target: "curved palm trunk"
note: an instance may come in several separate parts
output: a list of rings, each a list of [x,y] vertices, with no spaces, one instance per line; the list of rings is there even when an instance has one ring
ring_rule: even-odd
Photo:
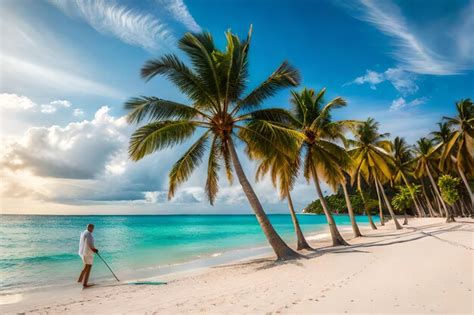
[[[291,196],[289,191],[287,189],[287,196],[288,204],[295,231],[297,238],[297,250],[308,249],[312,249],[312,248],[307,242],[303,234],[298,221],[294,208]]]
[[[404,209],[404,220],[403,225],[408,225],[408,219],[406,209]]]
[[[366,206],[366,202],[363,194],[359,189],[359,192],[361,196],[362,200],[364,204],[364,211],[368,218],[369,222],[370,225],[373,230],[377,230],[377,228],[373,221],[372,217],[370,213],[370,210],[367,210]]]
[[[426,217],[427,215],[423,205],[421,201],[418,197],[419,196],[415,196],[415,201],[418,205],[419,208],[421,212],[422,217]]]
[[[424,211],[423,214],[418,204],[414,194],[408,180],[407,179],[403,173],[401,173],[403,179],[406,186],[410,191],[410,194],[415,205],[417,212],[418,216],[423,217],[424,215]]]
[[[460,168],[458,165],[458,171],[467,190],[470,198],[471,200],[471,205],[474,209],[474,196],[469,184],[466,177],[464,173]]]
[[[334,246],[342,245],[349,246],[349,245],[343,238],[338,229],[336,225],[333,217],[331,213],[328,208],[326,201],[324,198],[319,182],[318,176],[316,171],[313,166],[311,169],[317,193],[324,211],[329,227],[332,239],[333,245]]]
[[[432,187],[430,187],[431,191],[431,195],[432,194],[436,204],[437,209],[439,210],[440,216],[445,217],[447,216],[445,211],[443,209],[440,202],[440,198],[437,195]]]
[[[242,188],[248,199],[250,204],[261,227],[268,241],[276,254],[278,260],[284,260],[297,258],[301,256],[291,249],[281,238],[273,227],[263,209],[259,200],[245,175],[238,157],[235,147],[231,138],[229,136],[228,141],[228,145],[234,168]]]
[[[381,225],[384,226],[385,224],[383,214],[383,210],[382,203],[379,190],[378,185],[375,183],[378,200],[379,208],[379,217]]]
[[[445,212],[447,217],[446,222],[454,222],[455,220],[453,216],[448,210],[444,201],[442,198],[437,186],[435,182],[427,165],[425,165],[425,168],[429,177],[430,181],[437,196],[438,197]]]
[[[350,199],[345,182],[340,185],[342,186],[348,211],[351,223],[352,229],[353,229],[354,237],[359,237],[363,235],[361,233],[356,222],[355,217]]]
[[[438,215],[438,213],[436,213],[427,194],[425,187],[424,181],[422,180],[421,179],[422,188],[422,192],[425,198],[426,203],[431,217],[437,217]]]
[[[381,184],[377,177],[375,177],[376,182],[378,185],[381,192],[386,205],[393,220],[394,220],[395,226],[397,230],[402,229],[402,227],[399,223],[397,219],[389,201]]]

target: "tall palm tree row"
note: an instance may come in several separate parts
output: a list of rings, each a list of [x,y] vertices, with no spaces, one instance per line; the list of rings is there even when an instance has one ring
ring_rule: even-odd
[[[292,160],[285,156],[276,154],[271,156],[259,156],[260,162],[256,174],[256,179],[259,180],[266,174],[270,174],[272,182],[275,188],[279,188],[280,195],[282,199],[286,198],[288,203],[289,210],[294,227],[297,240],[297,250],[308,249],[312,249],[306,240],[299,224],[290,192],[293,188],[297,178],[300,167],[300,160],[298,155]],[[255,153],[250,152],[251,158],[257,158]]]
[[[466,174],[474,177],[474,105],[471,99],[463,99],[456,103],[457,117],[443,117],[445,122],[442,126],[448,131],[445,131],[446,139],[442,139],[444,144],[439,166],[441,170],[449,169],[449,166],[454,164],[454,166],[461,178],[469,195],[471,201],[471,205],[474,209],[474,196],[467,179]]]
[[[337,227],[333,216],[324,198],[320,181],[323,180],[331,187],[335,190],[339,185],[346,185],[343,169],[349,164],[349,158],[345,150],[333,141],[343,138],[345,129],[353,123],[352,121],[333,121],[331,115],[332,110],[346,105],[345,99],[337,97],[326,103],[324,98],[326,90],[322,89],[317,93],[312,89],[304,89],[300,92],[292,91],[291,103],[292,107],[292,124],[295,130],[299,131],[304,139],[298,151],[303,163],[303,173],[308,182],[312,179],[314,183],[319,199],[328,223],[332,239],[333,245],[348,245],[340,233]]]
[[[247,156],[258,163],[256,178],[260,179],[268,174],[281,197],[287,200],[297,239],[297,249],[311,249],[302,232],[290,194],[301,171],[306,180],[314,185],[330,230],[333,245],[349,245],[339,231],[332,213],[323,195],[322,182],[334,190],[342,188],[355,238],[361,235],[350,200],[347,185],[356,185],[364,201],[366,194],[362,189],[363,180],[378,196],[381,222],[383,226],[382,201],[397,229],[401,228],[384,187],[404,184],[409,191],[418,216],[443,214],[451,222],[456,214],[473,213],[474,199],[469,182],[474,176],[474,105],[470,99],[464,99],[456,103],[457,116],[443,118],[439,131],[432,133],[433,139],[421,138],[412,150],[403,138],[397,137],[391,142],[388,134],[379,133],[379,123],[370,118],[363,122],[352,120],[333,120],[333,110],[346,106],[346,102],[341,96],[326,101],[326,89],[318,91],[307,88],[291,92],[290,109],[262,107],[267,100],[284,89],[297,87],[300,82],[300,73],[287,62],[283,62],[262,82],[249,90],[249,55],[252,33],[251,26],[247,37],[242,39],[230,31],[225,32],[225,49],[218,49],[210,33],[187,33],[178,42],[178,47],[189,62],[184,62],[177,54],[169,54],[147,61],[141,70],[141,76],[146,82],[159,75],[171,81],[188,101],[184,103],[167,100],[154,96],[142,96],[131,98],[125,104],[128,123],[139,125],[130,138],[129,149],[130,160],[138,161],[150,154],[184,144],[192,143],[169,171],[169,198],[173,197],[178,189],[204,161],[206,168],[204,190],[212,206],[218,196],[220,175],[224,175],[230,183],[237,178],[268,242],[278,259],[299,258],[299,254],[286,244],[272,225],[243,169],[238,151],[242,145]],[[461,176],[465,193],[459,202],[448,207],[442,197],[435,177],[447,173]],[[414,179],[421,182],[420,199],[413,185]],[[377,229],[370,214],[366,211],[372,228]],[[349,130],[353,132],[353,139],[346,138]],[[472,202],[467,208],[466,197]]]
[[[412,171],[413,171],[412,166],[413,156],[412,151],[408,145],[405,139],[400,137],[395,137],[392,144],[392,155],[394,162],[394,181],[396,184],[403,183],[409,190],[418,215],[424,217],[426,213],[417,200],[416,195],[410,182],[409,181],[409,177]]]
[[[354,140],[349,140],[345,142],[350,146],[349,153],[353,158],[355,165],[352,175],[354,179],[359,178],[357,182],[360,182],[360,177],[364,178],[367,183],[372,182],[381,195],[389,212],[391,217],[395,224],[396,229],[403,229],[396,217],[390,202],[386,194],[382,184],[387,182],[393,177],[393,161],[389,153],[392,147],[390,141],[386,138],[390,135],[378,133],[379,123],[369,117],[364,123],[355,126],[353,130]]]

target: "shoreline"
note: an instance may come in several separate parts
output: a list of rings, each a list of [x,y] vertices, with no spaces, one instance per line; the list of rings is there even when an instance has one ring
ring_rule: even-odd
[[[168,285],[160,286],[99,285],[83,291],[76,287],[73,291],[63,292],[59,296],[44,292],[40,296],[14,304],[0,306],[1,313],[33,312],[70,313],[121,313],[125,312],[196,313],[306,313],[310,312],[331,313],[344,313],[343,307],[350,312],[392,312],[427,313],[431,311],[427,306],[429,300],[433,301],[432,311],[442,313],[472,313],[473,307],[471,303],[473,275],[473,245],[474,219],[465,219],[453,224],[444,224],[440,218],[430,219],[409,219],[409,225],[397,232],[390,221],[374,232],[368,227],[361,228],[365,237],[354,239],[346,237],[351,232],[346,230],[345,236],[351,243],[351,247],[331,247],[329,242],[309,242],[318,249],[313,252],[305,252],[309,259],[276,263],[271,255],[263,253],[259,256],[232,262],[164,275],[146,278],[151,281],[167,281]],[[415,292],[420,286],[427,286],[427,296]],[[345,287],[358,286],[368,287],[366,291],[353,289],[347,292]],[[444,292],[450,292],[449,299],[435,300]],[[354,300],[367,300],[354,305]],[[415,294],[419,301],[410,301]],[[349,295],[351,299],[342,303],[338,299],[347,300]],[[335,295],[330,299],[330,290]]]
[[[173,263],[151,266],[138,270],[130,270],[120,273],[120,279],[122,282],[145,281],[155,279],[160,277],[177,275],[198,270],[207,270],[213,267],[256,259],[273,255],[273,253],[270,246],[263,243],[252,247],[232,248],[212,253],[203,254],[199,257]],[[47,291],[51,293],[55,293],[74,290],[78,286],[74,283],[70,282],[47,286],[39,286],[13,289],[13,291],[9,291],[0,292],[0,306],[11,304],[6,302],[16,296],[21,296],[17,303],[24,299],[23,297],[34,297],[40,292]],[[328,242],[330,238],[329,229],[325,226],[323,229],[315,231],[306,235],[307,240],[324,244]],[[94,277],[94,274],[91,279],[93,283],[101,283],[96,286],[104,286],[116,284],[115,279],[110,275],[106,277],[102,276]],[[351,225],[342,225],[338,227],[343,237],[348,237],[351,229]],[[94,264],[103,264],[97,258]],[[362,228],[365,225],[361,224]]]

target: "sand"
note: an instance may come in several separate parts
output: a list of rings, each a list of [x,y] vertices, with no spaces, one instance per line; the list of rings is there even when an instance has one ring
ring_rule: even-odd
[[[190,272],[169,275],[159,278],[170,283],[162,286],[138,286],[122,285],[93,287],[85,290],[78,288],[58,296],[43,291],[43,295],[16,303],[0,306],[0,313],[57,313],[108,314],[114,313],[163,314],[195,313],[218,314],[341,314],[348,313],[371,314],[395,313],[414,314],[436,313],[447,314],[474,314],[473,284],[474,280],[474,219],[459,219],[457,223],[445,224],[443,219],[410,219],[409,225],[397,232],[391,222],[375,231],[363,229],[364,237],[350,240],[351,247],[321,247],[321,242],[311,242],[318,250],[305,253],[309,258],[286,262],[276,262],[270,257],[246,261]]]

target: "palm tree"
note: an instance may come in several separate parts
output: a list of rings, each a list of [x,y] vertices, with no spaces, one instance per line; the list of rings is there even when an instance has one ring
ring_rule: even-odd
[[[150,60],[142,67],[141,76],[147,81],[158,75],[167,77],[193,104],[187,105],[154,97],[139,97],[130,99],[124,106],[129,112],[127,118],[130,123],[147,122],[134,132],[130,139],[129,152],[131,160],[138,161],[148,154],[180,144],[196,135],[197,140],[174,165],[169,174],[169,198],[173,197],[178,186],[185,182],[202,161],[205,152],[209,149],[205,190],[211,204],[214,203],[218,191],[219,169],[223,166],[230,181],[234,171],[265,235],[279,260],[299,257],[281,238],[272,226],[244,172],[237,153],[234,139],[241,139],[249,148],[256,147],[267,154],[282,154],[292,157],[298,148],[300,134],[283,126],[289,113],[281,109],[258,109],[262,102],[284,88],[299,85],[299,72],[286,62],[282,63],[267,79],[248,94],[244,94],[249,77],[248,58],[252,28],[244,41],[229,31],[225,33],[227,42],[225,50],[218,50],[210,33],[205,32],[198,34],[186,33],[182,39],[178,41],[178,46],[190,60],[192,67],[188,66],[174,54],[167,54],[159,58]],[[195,134],[198,129],[201,133]]]
[[[409,174],[413,171],[412,167],[413,163],[413,155],[411,150],[406,141],[403,137],[397,137],[393,140],[392,147],[392,156],[394,160],[394,182],[397,183],[403,182],[408,189],[409,189],[412,200],[416,208],[418,215],[422,217],[426,215],[425,211],[422,208],[417,201],[415,193],[412,188],[413,188],[408,179]]]
[[[451,157],[454,157],[454,163],[470,196],[472,206],[474,209],[474,196],[467,179],[466,174],[474,175],[474,103],[469,99],[463,99],[456,103],[457,115],[456,117],[443,117],[447,129],[453,128],[450,138],[445,141],[446,145],[444,146],[440,161],[440,168],[445,170],[450,162]]]
[[[262,157],[256,173],[256,180],[260,180],[264,175],[269,173],[274,187],[279,187],[280,195],[282,199],[286,198],[287,200],[297,239],[297,250],[308,249],[312,249],[311,247],[307,242],[302,232],[295,212],[293,203],[290,192],[293,188],[297,178],[300,166],[300,161],[298,156],[294,160],[290,160],[287,156],[280,154],[276,154],[271,156]]]
[[[328,222],[333,244],[334,246],[339,245],[349,245],[343,238],[338,230],[332,214],[324,198],[320,184],[320,179],[324,180],[331,187],[335,190],[338,185],[345,184],[345,178],[342,169],[348,162],[348,157],[344,149],[333,142],[334,140],[342,138],[345,125],[352,123],[348,121],[331,121],[331,109],[342,107],[346,105],[346,101],[339,97],[335,98],[324,106],[324,97],[326,90],[322,89],[316,94],[314,90],[305,88],[300,93],[292,91],[291,103],[293,108],[293,127],[304,135],[304,140],[299,150],[299,154],[302,158],[303,162],[304,175],[307,180],[313,179],[319,199]]]
[[[345,200],[348,210],[349,218],[350,216],[351,225],[354,235],[354,237],[361,237],[362,235],[355,219],[355,215],[352,207],[352,203],[351,203],[349,194],[347,189],[347,185],[350,183],[346,180],[344,183],[340,183],[344,194]],[[350,168],[347,169],[350,170]]]
[[[388,153],[391,148],[391,142],[385,139],[390,134],[380,134],[378,131],[379,123],[375,122],[373,118],[368,118],[367,120],[353,129],[354,136],[355,140],[348,140],[348,144],[354,147],[348,151],[355,163],[355,170],[352,175],[354,179],[362,176],[368,183],[372,178],[375,185],[381,193],[387,208],[394,222],[397,229],[403,229],[396,217],[381,182],[386,182],[390,180],[392,176],[392,172],[393,162]]]
[[[418,140],[416,145],[415,150],[418,156],[416,158],[415,174],[419,177],[428,176],[434,192],[437,198],[437,202],[439,202],[442,207],[447,218],[447,222],[453,221],[454,219],[448,210],[444,201],[441,196],[439,189],[434,180],[432,173],[437,171],[435,166],[434,166],[437,162],[438,156],[438,152],[441,147],[441,144],[439,144],[435,147],[432,140],[423,137]]]

